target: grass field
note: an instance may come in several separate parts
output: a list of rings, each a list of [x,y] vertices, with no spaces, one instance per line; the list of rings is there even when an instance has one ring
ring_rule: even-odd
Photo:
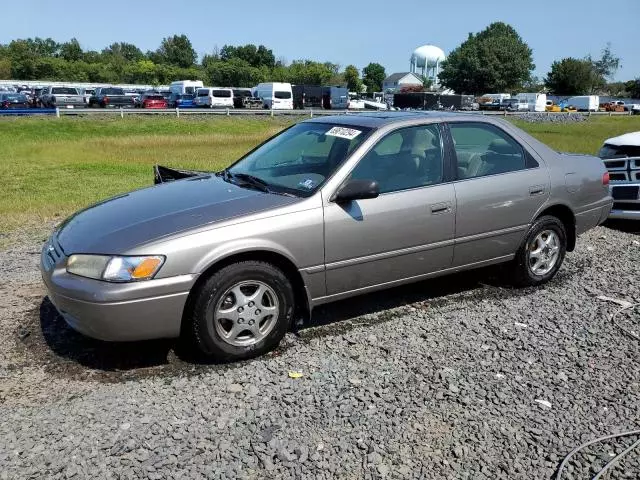
[[[32,118],[0,119],[0,233],[23,227],[31,227],[47,220],[63,217],[75,210],[103,198],[152,183],[152,165],[158,163],[169,166],[208,170],[221,169],[263,140],[291,123],[292,119],[270,118],[134,118]],[[594,154],[605,138],[640,129],[640,117],[592,117],[589,121],[571,125],[515,123],[557,150]]]

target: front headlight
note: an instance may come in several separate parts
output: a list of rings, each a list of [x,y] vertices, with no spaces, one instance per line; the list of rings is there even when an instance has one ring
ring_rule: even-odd
[[[127,282],[143,280],[147,280],[153,278],[163,264],[165,257],[161,256],[112,256],[79,254],[75,254],[68,257],[66,269],[69,273],[94,279],[115,282]]]

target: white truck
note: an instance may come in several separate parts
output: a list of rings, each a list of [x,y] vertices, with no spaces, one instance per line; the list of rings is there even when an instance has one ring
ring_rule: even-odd
[[[528,104],[528,110],[532,112],[545,112],[547,99],[546,94],[542,93],[519,93],[516,97],[520,103],[524,103]]]
[[[598,112],[600,100],[598,95],[588,95],[586,96],[576,96],[568,98],[566,101],[567,106],[571,107],[575,107],[577,111],[594,112]]]
[[[603,145],[599,152],[599,157],[602,158],[609,173],[610,183],[610,189],[614,202],[609,218],[628,220],[640,220],[640,131],[625,134],[605,140]]]

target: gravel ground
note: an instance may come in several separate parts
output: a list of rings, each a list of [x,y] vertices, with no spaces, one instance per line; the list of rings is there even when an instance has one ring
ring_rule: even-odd
[[[620,306],[597,298],[600,294],[635,303],[640,302],[640,235],[601,226],[583,236],[554,281],[539,289],[514,290],[502,287],[487,270],[458,275],[346,301],[317,311],[313,324],[288,335],[280,349],[265,357],[234,365],[203,365],[190,362],[187,354],[176,354],[170,341],[112,345],[85,339],[67,328],[44,297],[37,270],[40,235],[29,233],[12,234],[8,247],[0,252],[0,336],[0,479],[9,478],[181,478],[327,478],[532,479],[551,478],[563,457],[581,443],[600,436],[640,428],[640,343],[615,327],[609,318]],[[605,461],[634,441],[634,437],[590,448],[569,465],[568,478],[590,478]],[[640,478],[640,452],[636,451],[616,468],[610,478]],[[626,329],[640,331],[640,311],[637,307],[616,318]],[[303,373],[299,379],[288,378],[291,371]]]
[[[517,116],[517,119],[529,123],[558,123],[565,124],[580,123],[588,120],[588,116],[581,113],[569,114],[571,113],[557,113],[535,112],[527,113]]]

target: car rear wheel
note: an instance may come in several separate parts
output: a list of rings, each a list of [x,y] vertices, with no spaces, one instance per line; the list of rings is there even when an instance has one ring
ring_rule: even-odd
[[[268,263],[253,261],[244,261],[224,267],[207,279],[195,293],[191,315],[186,333],[201,355],[219,361],[236,361],[261,355],[276,347],[290,327],[294,309],[294,296],[291,283],[280,269]]]
[[[536,286],[547,282],[554,277],[562,264],[566,253],[567,243],[566,230],[563,223],[557,218],[553,216],[543,216],[536,220],[529,230],[523,244],[518,251],[512,265],[512,282],[518,286]]]

